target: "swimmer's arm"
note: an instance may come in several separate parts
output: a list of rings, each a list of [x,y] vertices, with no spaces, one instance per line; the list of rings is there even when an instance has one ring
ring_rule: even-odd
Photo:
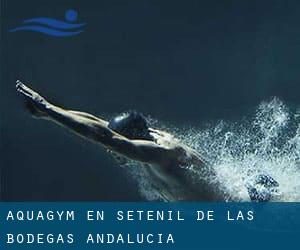
[[[81,112],[75,111],[71,111],[61,108],[50,103],[44,98],[21,82],[17,80],[16,90],[25,97],[26,102],[30,104],[30,107],[36,117],[45,119],[53,121],[70,129],[80,135],[89,139],[97,141],[103,136],[103,143],[108,143],[104,140],[112,137],[107,128],[108,122],[89,114]]]
[[[17,91],[21,93],[25,98],[27,101],[26,105],[27,103],[29,109],[34,108],[38,110],[31,110],[34,114],[41,118],[43,118],[43,116],[47,116],[47,114],[42,112],[42,109],[51,104],[45,100],[45,99],[21,82],[21,81],[17,80],[16,83],[16,87]],[[80,116],[84,118],[99,122],[106,123],[106,121],[100,118],[88,113],[79,111],[71,110],[66,110],[69,112],[75,115]],[[38,111],[38,114],[35,114],[36,111]]]
[[[70,112],[74,114],[75,115],[81,116],[85,118],[100,122],[105,122],[103,123],[107,122],[102,119],[91,114],[84,112],[71,110],[67,110]]]
[[[111,149],[120,154],[130,159],[136,160],[142,162],[151,164],[166,165],[171,162],[175,159],[174,154],[175,150],[171,148],[164,147],[159,145],[154,142],[145,140],[130,140],[117,134],[113,136],[113,144],[111,145]]]

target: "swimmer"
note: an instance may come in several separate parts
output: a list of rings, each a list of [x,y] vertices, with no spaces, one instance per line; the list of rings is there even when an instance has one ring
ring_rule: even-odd
[[[221,201],[230,200],[224,189],[220,188],[217,179],[216,174],[212,166],[205,161],[198,152],[184,144],[167,132],[149,127],[147,119],[141,114],[137,112],[127,112],[123,113],[109,121],[107,121],[93,115],[83,112],[65,109],[51,104],[47,100],[18,80],[16,86],[17,91],[25,98],[28,110],[37,118],[50,120],[67,128],[79,135],[87,139],[102,145],[111,152],[123,158],[140,162],[142,167],[146,168],[151,177],[153,184],[160,192],[161,199],[166,201],[189,200]],[[189,169],[191,166],[208,178],[202,178],[195,180],[191,175]],[[254,194],[251,198],[253,201]]]

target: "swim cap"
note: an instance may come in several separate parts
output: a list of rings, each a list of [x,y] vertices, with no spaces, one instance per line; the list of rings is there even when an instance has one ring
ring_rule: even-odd
[[[128,111],[130,112],[126,112],[122,113],[110,120],[108,127],[112,130],[130,139],[134,139],[153,140],[153,139],[149,132],[148,128],[149,128],[147,119],[146,119],[144,115],[138,112],[134,111]]]

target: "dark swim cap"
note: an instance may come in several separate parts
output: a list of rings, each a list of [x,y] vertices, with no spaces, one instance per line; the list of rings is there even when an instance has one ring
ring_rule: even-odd
[[[130,139],[134,139],[153,140],[153,139],[149,132],[148,128],[149,128],[147,119],[146,119],[144,115],[138,112],[134,111],[130,111],[128,112],[124,112],[110,120],[108,127],[112,130]]]

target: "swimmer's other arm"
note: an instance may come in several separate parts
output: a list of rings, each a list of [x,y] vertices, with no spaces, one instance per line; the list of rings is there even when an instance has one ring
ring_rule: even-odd
[[[144,140],[130,140],[108,128],[108,122],[90,114],[82,112],[63,109],[50,103],[44,98],[19,81],[17,81],[16,88],[18,92],[24,96],[36,117],[53,121],[68,128],[81,136],[96,142],[100,143],[111,150],[123,155],[128,158],[148,163],[163,164],[167,161],[170,161],[173,156],[173,149],[162,147],[153,142]]]

